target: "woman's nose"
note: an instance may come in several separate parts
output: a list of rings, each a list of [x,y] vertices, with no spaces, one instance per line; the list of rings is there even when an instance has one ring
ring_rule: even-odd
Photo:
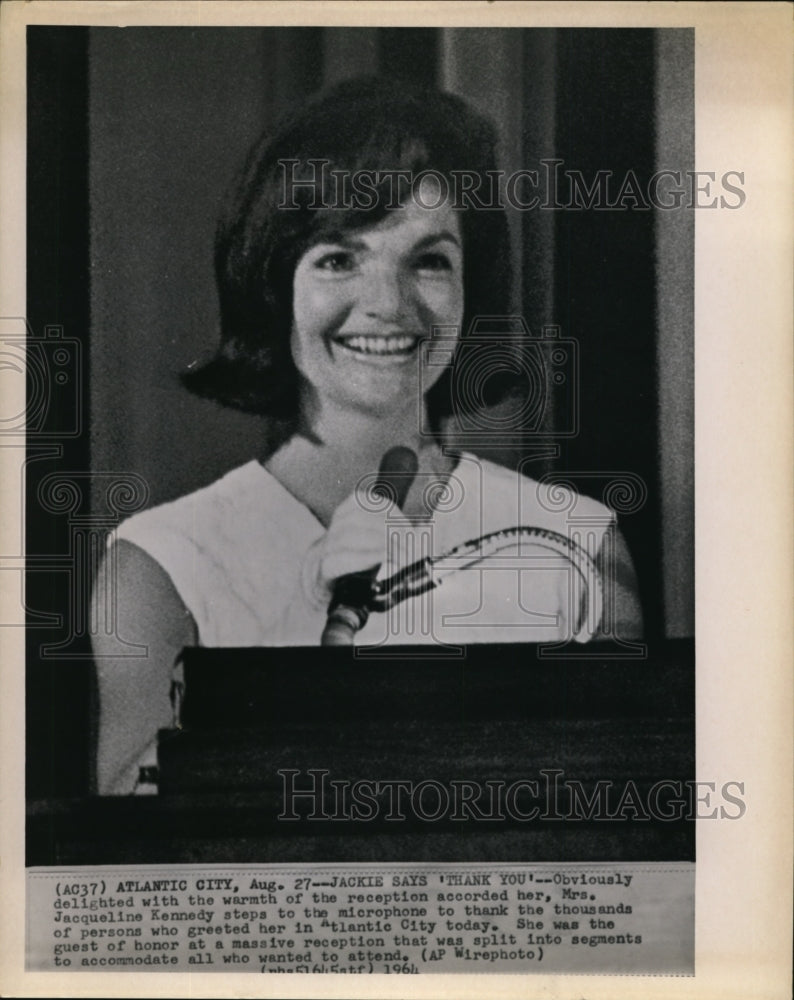
[[[366,316],[390,323],[403,323],[410,316],[410,296],[406,281],[398,269],[391,267],[382,267],[373,270],[362,283],[360,306]]]

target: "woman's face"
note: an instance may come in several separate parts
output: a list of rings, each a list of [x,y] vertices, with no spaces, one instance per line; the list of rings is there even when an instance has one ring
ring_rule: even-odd
[[[342,231],[311,247],[299,260],[294,277],[292,353],[297,368],[321,399],[378,416],[415,401],[436,382],[443,370],[439,365],[421,370],[421,342],[430,336],[434,325],[455,326],[459,331],[463,315],[463,247],[459,215],[447,205],[429,210],[412,200],[368,229]]]

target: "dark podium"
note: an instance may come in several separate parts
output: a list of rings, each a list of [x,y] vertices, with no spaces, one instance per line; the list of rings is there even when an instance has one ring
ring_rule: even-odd
[[[28,864],[458,861],[694,861],[694,823],[680,801],[694,777],[694,645],[683,640],[666,642],[641,659],[627,659],[609,645],[571,648],[582,660],[531,645],[471,645],[458,656],[438,657],[438,649],[389,648],[388,658],[344,649],[187,649],[184,655],[185,681],[179,727],[159,734],[159,795],[30,804],[28,820]]]

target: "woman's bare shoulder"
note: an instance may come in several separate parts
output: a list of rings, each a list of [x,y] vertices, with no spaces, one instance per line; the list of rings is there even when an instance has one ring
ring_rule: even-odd
[[[97,619],[101,611],[104,622],[115,621],[117,625],[116,632],[124,640],[136,642],[142,637],[158,636],[162,641],[182,646],[196,643],[196,626],[192,616],[167,572],[156,559],[139,546],[125,539],[118,539],[108,550],[99,568],[93,602]],[[99,627],[99,621],[94,622],[94,645],[103,648],[109,644],[118,645],[115,638]]]

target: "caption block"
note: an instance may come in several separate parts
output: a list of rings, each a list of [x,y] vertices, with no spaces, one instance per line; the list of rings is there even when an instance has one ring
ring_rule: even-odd
[[[464,972],[693,974],[694,970],[694,864],[583,864],[579,865],[317,866],[298,870],[291,866],[216,868],[211,867],[34,869],[28,870],[27,963],[29,971],[102,971],[404,974]]]

